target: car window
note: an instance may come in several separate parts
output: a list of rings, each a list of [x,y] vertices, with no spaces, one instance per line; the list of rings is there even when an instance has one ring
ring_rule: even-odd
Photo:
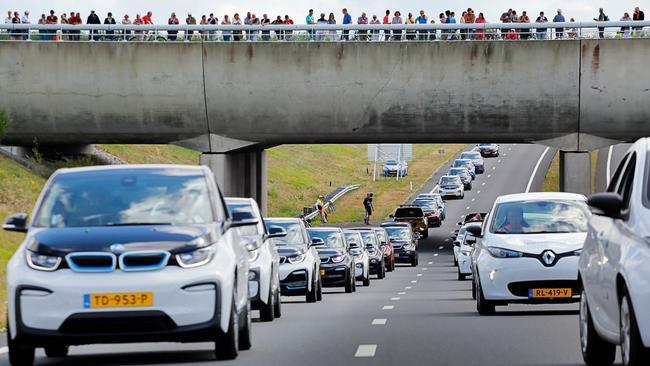
[[[251,220],[258,219],[258,218],[251,205],[249,202],[239,203],[227,202],[227,207],[231,213],[233,221]],[[261,235],[260,229],[258,225],[248,225],[236,228],[240,235],[245,236],[252,236]]]
[[[311,238],[320,238],[324,241],[324,245],[319,246],[319,248],[325,248],[342,249],[346,247],[345,242],[340,231],[316,230],[309,230],[309,234]]]
[[[346,239],[351,249],[352,248],[359,248],[360,246],[360,242],[359,235],[360,234],[352,232],[354,233],[344,233]]]
[[[410,241],[412,235],[410,229],[406,227],[387,227],[385,228],[391,241]]]
[[[617,191],[621,196],[623,200],[623,209],[625,210],[629,209],[629,206],[631,198],[633,187],[634,178],[636,166],[636,153],[633,153],[631,156],[622,176],[620,183],[617,188]]]
[[[377,238],[374,232],[375,231],[361,231],[360,233],[364,241],[364,243],[366,247],[373,246],[378,246]]]
[[[419,208],[413,207],[401,207],[403,208],[398,208],[395,212],[394,216],[397,217],[420,217],[424,215],[422,209],[418,207]]]
[[[588,219],[590,215],[586,202],[574,200],[536,200],[532,201],[507,202],[499,204],[496,209],[494,220],[492,221],[491,232],[498,234],[528,234],[551,233],[569,233],[586,232]]]
[[[616,192],[616,188],[624,167],[625,167],[630,154],[626,154],[623,159],[622,159],[615,172],[611,179],[607,188],[607,192]]]
[[[458,176],[445,176],[440,178],[440,185],[454,185],[458,182],[459,178]]]
[[[275,226],[283,228],[287,233],[286,237],[273,238],[272,241],[276,246],[295,246],[302,247],[306,246],[307,242],[307,238],[305,236],[302,225],[298,222],[275,221],[269,220],[265,220],[265,223],[268,228]]]
[[[205,224],[215,220],[206,178],[202,175],[175,175],[165,171],[146,172],[124,171],[108,171],[91,173],[63,174],[55,177],[34,220],[34,226],[52,228],[157,224],[180,225]]]

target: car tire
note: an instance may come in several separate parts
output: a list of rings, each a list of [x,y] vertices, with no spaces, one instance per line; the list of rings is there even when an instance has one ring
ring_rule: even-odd
[[[650,350],[644,346],[640,333],[634,310],[627,290],[624,290],[620,305],[620,316],[621,356],[624,366],[638,366],[650,364]]]
[[[10,331],[8,329],[7,334],[7,341],[9,357],[9,364],[13,366],[29,366],[33,365],[35,357],[35,348],[33,347],[27,346],[13,340],[10,335]],[[9,324],[8,319],[6,324]]]
[[[353,291],[353,282],[355,281],[352,274],[348,271],[346,275],[345,293],[352,293]]]
[[[378,279],[382,279],[385,278],[385,270],[383,262],[378,265],[377,276]]]
[[[240,315],[240,323],[238,346],[239,350],[249,350],[252,346],[252,337],[251,333],[252,325],[252,314],[250,301],[248,301],[246,309],[244,309],[244,313]]]
[[[57,346],[49,346],[44,348],[44,351],[47,357],[52,358],[62,358],[67,356],[69,352],[69,347],[64,345],[59,345]]]
[[[220,335],[215,343],[215,353],[217,360],[232,360],[237,358],[239,347],[239,315],[237,314],[235,302],[236,297],[233,296],[229,321],[228,330],[226,333]]]
[[[367,275],[363,278],[363,286],[366,287],[370,286],[370,281],[369,274]]]
[[[317,284],[318,288],[317,293],[317,301],[322,301],[323,297],[322,286],[322,282],[319,277]]]
[[[416,267],[417,265],[417,260],[416,256],[413,256],[411,259],[411,267]]]
[[[458,280],[460,281],[464,281],[466,279],[466,275],[461,273],[459,269],[458,271]]]
[[[356,277],[353,277],[352,288],[353,286],[353,292],[356,292],[357,288],[356,283]]]
[[[456,268],[458,266],[458,262],[455,256],[453,258],[453,264]]]
[[[426,230],[422,233],[422,239],[424,239],[428,238],[428,229]]]
[[[275,293],[275,297],[276,297],[275,301],[274,314],[275,318],[280,318],[281,316],[281,294],[279,290],[278,289]]]
[[[494,303],[485,299],[479,279],[477,285],[476,292],[477,300],[477,310],[479,314],[484,316],[487,315],[493,315],[495,312],[495,307]]]
[[[476,300],[476,284],[475,280],[472,280],[472,290],[471,288],[472,296],[473,300]]]
[[[616,354],[616,346],[602,339],[595,329],[591,316],[587,299],[583,288],[581,295],[579,317],[579,324],[581,349],[584,360],[587,365],[594,366],[608,366],[613,364]]]
[[[270,287],[268,299],[266,304],[262,304],[259,310],[260,314],[260,321],[265,322],[270,322],[274,320],[275,316],[275,302],[276,300],[275,295],[271,289],[273,287]]]
[[[311,290],[308,291],[306,295],[306,302],[309,303],[314,303],[318,301],[318,282],[312,282]]]

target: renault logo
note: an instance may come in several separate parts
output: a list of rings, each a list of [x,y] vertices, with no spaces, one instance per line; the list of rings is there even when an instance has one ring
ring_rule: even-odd
[[[117,244],[113,244],[109,247],[110,251],[116,254],[119,254],[125,251],[125,247],[123,244],[115,243]]]
[[[552,251],[548,250],[542,253],[542,259],[545,264],[549,266],[553,265],[555,261],[556,257],[556,254]]]

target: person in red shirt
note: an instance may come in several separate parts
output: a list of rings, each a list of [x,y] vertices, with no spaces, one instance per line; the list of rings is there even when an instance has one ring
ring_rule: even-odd
[[[58,23],[58,18],[55,14],[54,10],[50,10],[50,14],[46,19],[46,24],[51,25],[57,25]],[[55,40],[56,30],[52,29],[46,31],[47,35],[45,37],[46,40]]]
[[[386,10],[386,14],[383,18],[382,24],[392,24],[390,17],[390,10]],[[385,30],[384,32],[386,41],[389,41],[391,37],[391,33],[389,30]]]
[[[143,24],[147,25],[151,25],[154,24],[152,18],[152,12],[150,11],[148,11],[146,15],[143,17],[142,18]]]
[[[290,19],[289,15],[285,15],[284,19],[283,24],[288,25],[293,25],[294,23],[292,19]],[[291,30],[287,30],[283,32],[284,34],[284,40],[289,41],[287,40],[291,40],[292,32]]]

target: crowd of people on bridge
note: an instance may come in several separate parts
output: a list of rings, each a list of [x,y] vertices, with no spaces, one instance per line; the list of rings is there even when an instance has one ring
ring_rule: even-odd
[[[499,23],[530,24],[530,28],[518,26],[498,32],[478,27],[474,29],[447,29],[439,31],[419,31],[414,29],[386,31],[374,30],[359,30],[351,34],[349,30],[337,31],[316,30],[307,32],[308,39],[321,41],[326,40],[346,41],[352,39],[360,41],[377,40],[395,41],[406,40],[440,40],[528,39],[575,38],[578,34],[576,29],[572,27],[548,29],[544,24],[550,21],[556,23],[566,23],[567,19],[560,8],[550,20],[542,10],[537,17],[529,16],[527,11],[518,12],[514,9],[508,9],[498,19]],[[368,16],[366,12],[361,12],[355,21],[347,8],[341,10],[341,24],[346,25],[355,24],[366,25],[393,24],[479,24],[497,22],[497,19],[487,19],[484,13],[469,8],[457,16],[455,11],[447,10],[439,14],[437,18],[428,16],[423,9],[416,13],[408,12],[405,17],[399,10],[387,10],[381,19],[375,14]],[[183,22],[173,11],[163,24],[172,25],[253,25],[293,25],[294,22],[289,15],[279,16],[271,20],[267,13],[258,18],[255,12],[249,12],[243,17],[237,12],[232,17],[227,14],[220,19],[212,13],[200,16],[199,21],[189,12]],[[188,41],[199,35],[210,41],[222,40],[227,41],[255,40],[269,41],[272,37],[271,31],[263,31],[245,32],[240,30],[200,31],[184,30],[181,39]],[[91,10],[84,24],[127,25],[154,25],[153,12],[148,10],[143,17],[137,13],[133,19],[126,13],[121,20],[116,19],[110,11],[102,22],[96,11]],[[51,9],[48,16],[44,12],[35,23],[45,25],[80,25],[84,23],[81,13],[77,11],[58,15]],[[116,31],[108,31],[89,35],[89,40],[143,39],[149,33],[145,31],[124,32],[117,36]],[[37,37],[41,40],[80,40],[80,30],[53,31],[49,30],[39,30]],[[306,25],[327,25],[338,24],[335,13],[315,15],[314,10],[310,9],[305,18]],[[29,11],[20,12],[9,10],[5,20],[5,24],[32,24]],[[637,6],[631,15],[626,11],[619,21],[644,21],[644,12]],[[641,36],[642,27],[631,25],[620,28],[619,34],[623,37]],[[14,40],[24,40],[30,37],[28,30],[12,30],[9,35]],[[293,35],[291,30],[274,32],[276,39],[290,40]],[[179,40],[178,30],[167,30],[165,39],[173,41]],[[604,22],[610,20],[602,8],[593,21]],[[603,39],[605,27],[597,29],[599,36]],[[575,18],[569,18],[568,22],[574,22]]]

